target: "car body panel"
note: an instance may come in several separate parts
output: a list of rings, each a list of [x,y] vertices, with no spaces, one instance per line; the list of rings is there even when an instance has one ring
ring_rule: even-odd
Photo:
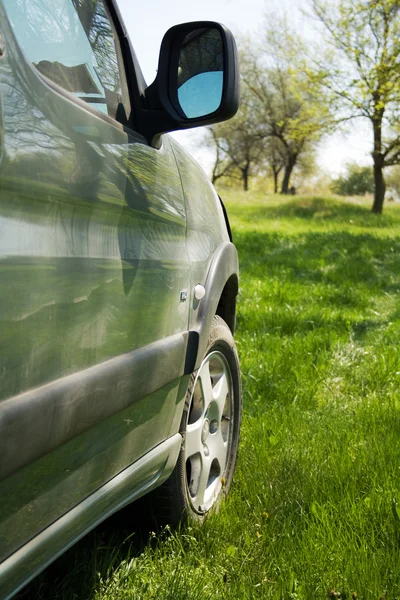
[[[189,257],[191,264],[191,276],[193,282],[202,282],[197,278],[207,275],[212,258],[218,246],[223,242],[230,241],[221,204],[215,189],[207,176],[199,165],[175,140],[171,140],[181,179],[184,194],[186,198],[187,216],[187,242]],[[192,314],[191,319],[196,319]]]
[[[167,478],[175,465],[181,446],[181,436],[177,434],[161,444],[111,480],[104,486],[88,497],[72,510],[67,513],[8,559],[0,564],[0,597],[5,600],[10,598],[39,572],[105,518],[117,510],[148,492]]]
[[[151,148],[143,138],[86,109],[85,105],[54,90],[25,60],[2,13],[2,32],[7,40],[7,53],[0,61],[0,76],[4,153],[0,167],[0,271],[3,283],[0,298],[0,420],[9,433],[2,438],[3,478],[0,484],[0,528],[2,559],[51,523],[58,514],[41,499],[45,488],[49,498],[60,493],[63,481],[79,479],[85,470],[95,473],[86,487],[75,484],[59,512],[59,516],[169,436],[185,359],[189,303],[181,303],[180,292],[190,287],[190,268],[186,244],[186,210],[178,169],[166,135],[159,149]],[[104,468],[104,445],[91,443],[106,419],[113,420],[115,431],[114,459]],[[9,540],[10,523],[16,526],[20,515],[21,534]],[[31,482],[17,504],[9,505],[18,495],[22,481]],[[24,442],[17,461],[12,459],[23,435]],[[174,357],[174,369],[165,358]],[[154,342],[162,347],[152,352]],[[35,505],[31,519],[26,517]]]
[[[37,72],[24,55],[15,38],[0,0],[0,34],[6,41],[6,52],[0,58],[0,276],[3,282],[0,297],[0,562],[0,597],[9,597],[71,544],[115,510],[158,485],[171,473],[181,445],[180,426],[190,375],[201,360],[211,323],[229,278],[238,277],[237,255],[228,234],[218,196],[202,170],[175,141],[163,134],[153,148],[145,138],[58,87]],[[206,297],[198,303],[192,292],[198,282],[206,287]]]
[[[176,158],[186,199],[187,213],[187,244],[191,268],[192,287],[199,283],[205,287],[205,296],[201,303],[193,299],[189,322],[190,333],[198,335],[198,345],[195,357],[191,357],[190,366],[187,370],[198,368],[203,357],[213,316],[217,311],[227,285],[230,289],[226,304],[219,313],[234,331],[235,299],[238,292],[238,257],[236,248],[231,241],[222,204],[210,180],[195,160],[186,154],[184,150],[177,142],[173,140],[173,148]]]

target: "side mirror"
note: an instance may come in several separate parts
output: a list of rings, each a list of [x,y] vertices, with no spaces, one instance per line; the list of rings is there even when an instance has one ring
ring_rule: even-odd
[[[150,140],[157,134],[211,124],[231,118],[237,111],[239,104],[239,68],[235,41],[230,31],[221,24],[213,22],[195,22],[175,26],[168,30],[164,37],[161,45],[158,71],[156,79],[146,90],[146,108],[142,114],[143,120],[142,133]]]
[[[181,43],[179,53],[176,83],[172,81],[171,97],[175,106],[180,109],[184,117],[189,119],[203,117],[214,113],[220,108],[223,92],[223,78],[224,72],[222,39],[220,32],[215,28],[198,28],[185,36]]]

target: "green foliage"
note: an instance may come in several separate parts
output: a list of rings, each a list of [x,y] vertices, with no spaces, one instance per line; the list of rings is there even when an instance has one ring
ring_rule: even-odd
[[[382,213],[385,189],[383,181],[383,169],[400,163],[400,120],[400,72],[399,68],[400,50],[400,12],[398,0],[309,0],[315,14],[323,25],[331,45],[336,51],[320,62],[325,64],[327,86],[337,98],[341,117],[347,119],[362,117],[368,120],[372,129],[373,141],[372,155],[375,167],[375,196],[372,210],[377,213]]]
[[[400,14],[397,0],[340,0],[336,2],[328,0],[310,0],[316,15],[324,25],[337,54],[329,57],[326,73],[330,78],[332,86],[336,85],[335,91],[354,115],[367,117],[371,120],[380,116],[385,118],[388,124],[398,123],[398,115],[394,114],[392,103],[398,104],[400,97],[400,73],[398,67],[398,59],[400,52]]]
[[[284,172],[281,191],[286,194],[289,190],[293,170],[305,154],[312,155],[316,145],[328,128],[331,121],[329,95],[322,85],[326,74],[315,68],[307,53],[307,45],[298,33],[294,32],[285,19],[279,19],[275,14],[266,19],[264,37],[258,47],[253,43],[243,44],[241,65],[242,77],[255,100],[254,104],[260,126],[260,130],[274,141],[274,155],[277,147],[283,159]],[[272,166],[270,153],[269,162]]]
[[[332,182],[332,191],[337,194],[344,196],[364,195],[367,193],[373,193],[374,189],[373,169],[369,166],[361,166],[355,163],[347,164],[347,173],[340,176]]]
[[[221,178],[240,179],[247,190],[249,177],[271,174],[277,191],[279,177],[282,184],[282,192],[288,193],[293,170],[306,173],[314,161],[315,146],[326,130],[331,118],[328,97],[322,86],[324,75],[313,69],[307,56],[306,45],[302,39],[290,29],[286,21],[275,18],[271,23],[265,26],[264,39],[258,44],[244,40],[240,43],[242,97],[240,111],[233,120],[212,126],[204,142],[215,151],[215,162],[212,174],[213,183]]]
[[[222,177],[226,179],[241,181],[244,189],[247,190],[249,186],[249,181],[251,177],[262,174],[266,167],[268,142],[259,121],[259,115],[255,106],[255,100],[247,86],[242,81],[241,90],[241,106],[239,111],[233,119],[214,125],[207,130],[205,144],[215,151],[215,161],[212,173],[212,182],[214,183]]]
[[[351,202],[319,197],[280,198],[230,192],[225,194],[241,265],[241,286],[236,337],[242,364],[244,396],[244,416],[238,465],[230,495],[218,514],[209,518],[203,527],[192,527],[154,537],[142,545],[136,542],[137,534],[125,542],[112,523],[76,549],[51,574],[37,581],[25,597],[81,600],[216,600],[325,600],[331,598],[371,600],[400,598],[400,481],[399,477],[400,369],[400,243],[399,238],[400,208],[390,205],[379,219],[370,213],[364,201]]]
[[[400,199],[400,165],[396,165],[388,169],[387,170],[385,178],[387,187],[387,191],[393,196]]]

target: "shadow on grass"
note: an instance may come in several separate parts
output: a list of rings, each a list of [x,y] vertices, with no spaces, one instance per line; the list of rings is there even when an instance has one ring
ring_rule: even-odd
[[[400,290],[400,239],[383,238],[367,233],[358,234],[345,231],[329,231],[303,234],[295,236],[271,232],[238,232],[235,237],[239,253],[243,286],[245,292],[239,305],[238,330],[274,333],[281,336],[304,335],[317,329],[329,328],[338,332],[352,332],[354,339],[361,340],[373,329],[381,328],[387,321],[387,315],[380,316],[374,309],[377,301]]]
[[[312,400],[317,376],[305,378],[308,370],[314,372],[314,363],[323,371],[317,360],[318,354],[336,341],[327,335],[317,338],[306,347],[305,338],[308,332],[317,328],[351,332],[356,339],[362,339],[370,330],[382,327],[383,319],[365,312],[369,307],[371,296],[382,297],[388,293],[394,293],[400,286],[400,239],[379,238],[371,232],[332,231],[289,235],[267,232],[239,232],[234,235],[240,258],[242,281],[246,295],[242,300],[239,317],[239,330],[252,332],[276,331],[283,335],[302,334],[298,347],[291,346],[291,353],[283,353],[280,362],[264,367],[263,379],[257,385],[264,404],[266,396],[280,404],[293,403],[294,390],[303,390],[303,396]],[[19,594],[18,600],[89,600],[98,588],[100,578],[107,579],[123,561],[140,555],[152,539],[150,529],[141,527],[141,512],[133,510],[137,522],[128,525],[123,512],[109,519],[67,552]],[[258,207],[245,209],[249,222],[253,218],[279,218],[324,219],[338,222],[357,218],[364,227],[395,223],[396,219],[389,214],[379,219],[362,206],[340,204],[340,216],[337,203],[314,198],[290,202],[278,207]],[[287,489],[291,477],[294,481],[291,490],[298,486],[300,466],[283,463],[281,467],[277,464],[275,479],[286,483],[276,489]],[[250,296],[259,281],[271,286],[274,308],[270,313],[265,312],[266,290],[260,294],[260,311],[256,308]],[[350,319],[339,311],[344,308],[357,309],[362,315]],[[281,504],[292,508],[284,495]],[[322,312],[325,307],[336,312]],[[396,319],[400,317],[400,310],[396,309]],[[377,379],[375,385],[385,385]],[[303,358],[294,362],[297,355]],[[250,300],[246,308],[244,300]],[[293,492],[291,498],[299,498]]]
[[[400,283],[400,239],[382,238],[366,233],[357,234],[345,231],[307,233],[293,237],[274,232],[236,232],[235,243],[238,249],[242,273],[247,278],[279,277],[283,284],[287,279],[291,284],[297,281],[307,285],[315,283],[334,284],[338,290],[343,288],[342,296],[338,291],[333,299],[335,303],[353,303],[349,286],[361,284],[381,287],[383,292],[387,287],[391,289]]]
[[[144,499],[140,499],[131,505],[114,514],[79,541],[26,586],[15,596],[15,600],[88,600],[93,597],[99,585],[100,581],[110,577],[123,561],[134,559],[139,556],[147,546],[158,539],[152,531],[150,523],[147,519],[143,520]]]
[[[250,222],[255,219],[269,219],[273,220],[280,219],[285,220],[300,219],[308,221],[324,221],[330,223],[342,224],[351,222],[355,226],[360,226],[370,228],[389,227],[400,223],[400,211],[397,213],[387,211],[380,215],[372,214],[370,208],[366,206],[350,202],[346,202],[332,198],[314,197],[299,197],[290,201],[286,201],[279,205],[267,206],[269,204],[246,207],[246,219]],[[240,209],[234,206],[229,210],[233,213],[238,213]]]
[[[349,319],[341,316],[333,317],[316,314],[304,317],[300,314],[293,316],[282,311],[271,315],[261,315],[257,318],[251,320],[251,328],[261,334],[267,333],[283,337],[288,337],[296,335],[305,336],[310,333],[318,331],[329,330],[338,334],[342,334],[347,332],[352,334],[352,338],[356,341],[362,342],[371,331],[381,329],[386,324],[386,320],[370,319],[366,319],[350,321]],[[241,331],[250,329],[249,322],[246,316],[239,315],[237,320],[238,328]],[[325,347],[329,343],[325,341]]]

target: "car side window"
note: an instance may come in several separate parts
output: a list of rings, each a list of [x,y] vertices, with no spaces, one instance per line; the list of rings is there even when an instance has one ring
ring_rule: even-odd
[[[129,115],[129,102],[124,69],[121,57],[118,38],[103,0],[4,0],[5,8],[15,35],[25,55],[39,72],[63,88],[79,97],[101,112],[115,118],[120,117],[122,109],[125,115]]]

